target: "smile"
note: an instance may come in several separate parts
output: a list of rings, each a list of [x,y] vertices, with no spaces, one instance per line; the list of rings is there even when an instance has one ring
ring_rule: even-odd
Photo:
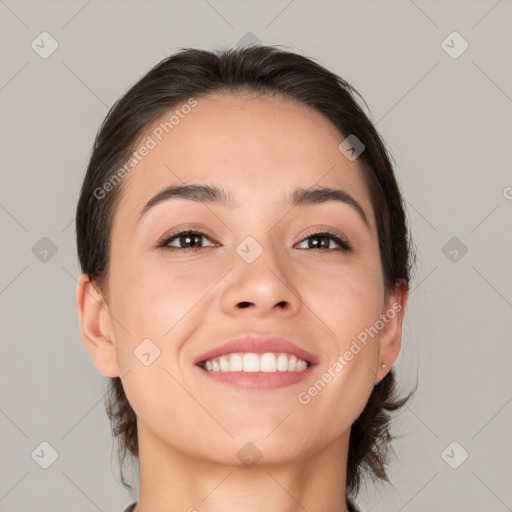
[[[269,373],[282,372],[300,372],[306,370],[309,366],[308,362],[299,358],[292,354],[267,352],[269,353],[233,353],[201,362],[199,366],[209,372],[246,372],[250,373],[263,372]]]

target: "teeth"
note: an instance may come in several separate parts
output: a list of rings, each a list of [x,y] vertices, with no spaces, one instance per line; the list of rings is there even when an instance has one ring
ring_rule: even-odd
[[[309,363],[292,355],[284,353],[277,354],[273,353],[265,353],[261,354],[251,353],[233,353],[209,360],[204,363],[203,368],[208,371],[233,372],[266,372],[303,371],[308,368]]]
[[[221,357],[220,360],[220,371],[227,372],[225,371],[229,371],[230,367],[230,365],[229,361],[225,357]]]
[[[302,371],[308,368],[309,367],[309,363],[303,360],[298,359],[296,371]]]
[[[242,371],[243,369],[243,361],[241,356],[237,354],[236,354],[231,357],[232,358],[228,357],[226,358],[229,369],[226,371]]]
[[[262,355],[259,361],[259,367],[258,369],[262,372],[273,372],[277,371],[277,365],[276,356],[272,353],[266,353]]]
[[[243,357],[243,371],[246,372],[259,372],[260,368],[260,364],[259,359],[257,354],[251,353],[245,353]]]

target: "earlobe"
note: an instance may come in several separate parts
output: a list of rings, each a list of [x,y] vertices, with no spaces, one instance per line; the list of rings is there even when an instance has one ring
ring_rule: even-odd
[[[110,377],[116,377],[120,375],[117,359],[113,326],[106,302],[94,285],[90,280],[88,275],[82,273],[79,279],[76,295],[76,305],[82,337],[85,345],[98,371],[104,375]]]
[[[401,347],[402,329],[407,301],[408,286],[405,281],[401,281],[390,294],[386,302],[386,306],[382,316],[384,324],[379,337],[379,357],[377,361],[377,365],[375,379],[375,383],[379,382],[384,378],[391,368],[399,354]]]

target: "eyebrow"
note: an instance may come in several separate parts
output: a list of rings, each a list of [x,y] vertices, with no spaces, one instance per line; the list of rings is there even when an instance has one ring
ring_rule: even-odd
[[[148,201],[140,213],[137,223],[153,206],[172,199],[185,199],[198,202],[213,204],[218,204],[232,209],[238,206],[229,190],[219,186],[204,184],[173,184],[163,189]],[[327,187],[313,187],[311,188],[299,188],[293,191],[289,198],[289,203],[291,207],[302,206],[306,206],[324,203],[330,201],[336,201],[344,203],[352,207],[359,215],[367,227],[370,228],[370,224],[362,206],[351,196],[343,190]]]

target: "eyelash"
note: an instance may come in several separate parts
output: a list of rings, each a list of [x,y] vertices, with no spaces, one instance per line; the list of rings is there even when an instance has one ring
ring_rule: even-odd
[[[173,234],[165,238],[157,243],[157,247],[163,249],[172,251],[176,250],[194,253],[200,249],[207,248],[203,247],[196,248],[190,247],[185,248],[177,247],[171,247],[167,244],[182,236],[191,235],[198,235],[206,237],[212,242],[211,237],[205,233],[200,231],[187,229]],[[342,238],[336,233],[329,230],[325,230],[323,231],[315,232],[308,235],[301,241],[301,243],[310,238],[319,237],[323,235],[335,241],[340,247],[333,249],[315,249],[318,250],[327,250],[329,251],[338,250],[344,253],[348,253],[352,252],[352,245],[346,240]],[[315,248],[307,248],[311,250]]]

